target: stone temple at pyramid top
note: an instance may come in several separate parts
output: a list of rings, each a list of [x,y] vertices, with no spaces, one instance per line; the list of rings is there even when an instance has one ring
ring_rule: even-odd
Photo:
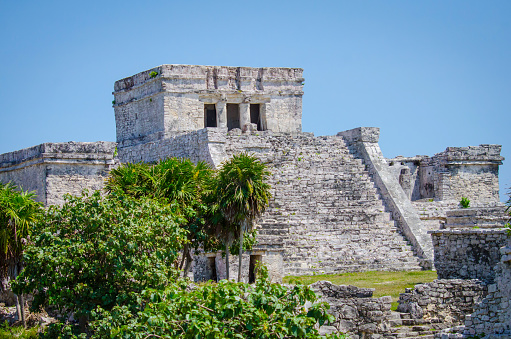
[[[115,82],[114,93],[114,105],[117,133],[117,142],[138,143],[158,139],[180,132],[198,130],[207,127],[218,127],[230,130],[235,128],[246,129],[269,130],[277,132],[301,132],[303,82],[303,68],[283,68],[265,67],[261,68],[187,65],[162,65]]]

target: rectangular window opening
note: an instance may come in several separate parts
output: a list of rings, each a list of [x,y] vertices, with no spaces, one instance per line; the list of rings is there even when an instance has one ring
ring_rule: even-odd
[[[260,104],[250,104],[250,117],[251,123],[256,124],[257,124],[257,130],[259,131],[263,131],[263,125],[260,113]]]
[[[204,127],[217,127],[216,108],[214,104],[205,104],[204,107]]]
[[[239,104],[231,104],[227,103],[227,124],[228,130],[231,130],[235,128],[241,128],[240,123],[240,119]]]
[[[249,272],[249,283],[255,283],[256,279],[257,272],[256,267],[257,263],[262,261],[262,255],[250,255]]]

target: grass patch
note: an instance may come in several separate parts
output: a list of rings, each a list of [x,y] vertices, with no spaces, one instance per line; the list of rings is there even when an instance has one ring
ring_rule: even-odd
[[[6,320],[6,322],[0,325],[0,339],[10,339],[14,338],[27,339],[35,339],[39,338],[39,326],[28,329],[24,329],[23,326],[17,326],[9,327],[9,325]]]
[[[288,276],[283,279],[284,283],[295,284],[301,284],[308,285],[321,280],[327,280],[338,285],[352,285],[363,288],[375,288],[374,297],[392,296],[392,310],[396,310],[400,293],[404,293],[405,288],[412,288],[417,284],[431,282],[437,278],[437,271],[400,271],[396,272],[376,271],[336,274],[338,275],[291,276]]]

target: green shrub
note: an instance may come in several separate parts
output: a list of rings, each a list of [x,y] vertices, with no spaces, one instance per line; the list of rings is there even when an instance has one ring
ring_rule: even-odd
[[[152,71],[151,73],[150,71],[150,77],[152,78],[154,78],[159,75],[158,74],[156,71]]]
[[[316,326],[333,321],[333,316],[326,313],[329,306],[323,303],[313,304],[307,311],[304,307],[305,303],[317,301],[314,292],[305,286],[295,286],[290,289],[279,284],[270,284],[265,267],[259,269],[262,274],[254,285],[223,280],[217,284],[208,284],[192,289],[183,281],[170,285],[164,290],[146,290],[141,295],[141,302],[138,312],[134,312],[125,306],[114,307],[110,312],[99,308],[95,314],[97,320],[91,323],[94,334],[91,338],[178,338],[321,338]],[[344,338],[343,334],[325,337],[336,338]]]
[[[460,204],[462,208],[468,208],[470,204],[470,200],[468,198],[464,197],[462,197],[460,201]]]
[[[180,221],[175,215],[171,207],[161,205],[151,200],[145,199],[135,200],[113,195],[104,198],[98,191],[91,195],[85,194],[80,197],[67,196],[63,207],[51,206],[36,228],[34,243],[27,248],[24,256],[25,268],[12,285],[14,293],[33,293],[34,297],[32,308],[36,310],[40,307],[53,306],[66,314],[71,311],[75,313],[75,318],[87,318],[92,310],[99,306],[108,310],[115,305],[132,305],[136,300],[139,293],[149,287],[162,288],[176,279],[178,272],[172,265],[182,244],[186,239],[186,232],[177,225]]]

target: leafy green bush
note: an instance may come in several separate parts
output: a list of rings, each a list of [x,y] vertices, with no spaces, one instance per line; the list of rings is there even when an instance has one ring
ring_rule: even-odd
[[[468,208],[470,204],[470,200],[468,198],[464,197],[462,197],[460,201],[460,204],[462,208]]]
[[[108,310],[115,305],[132,305],[137,299],[138,293],[149,287],[162,288],[175,280],[178,274],[172,265],[177,257],[182,244],[186,239],[186,232],[178,225],[180,221],[172,209],[171,205],[161,205],[151,200],[145,199],[136,200],[115,196],[102,197],[98,191],[89,196],[86,192],[80,197],[67,196],[65,204],[61,207],[52,206],[37,226],[38,232],[32,245],[28,247],[24,255],[25,269],[13,284],[13,292],[18,293],[33,293],[34,297],[32,308],[37,310],[41,306],[54,306],[62,312],[75,312],[75,318],[86,319],[92,310],[99,306]]]
[[[151,73],[150,71],[150,76],[151,78],[155,78],[158,74],[156,71],[152,71]]]
[[[258,269],[262,274],[254,286],[223,280],[217,284],[207,284],[190,290],[186,282],[181,281],[170,285],[164,290],[149,289],[143,292],[139,311],[135,313],[126,306],[114,307],[110,312],[99,308],[95,314],[97,320],[91,323],[94,334],[92,338],[190,338],[321,338],[315,325],[322,325],[334,320],[332,316],[326,313],[329,306],[323,303],[313,304],[307,311],[304,306],[307,301],[313,303],[316,299],[315,293],[306,286],[295,286],[290,289],[279,284],[270,284],[265,267]],[[345,336],[337,335],[329,338],[340,338]]]

